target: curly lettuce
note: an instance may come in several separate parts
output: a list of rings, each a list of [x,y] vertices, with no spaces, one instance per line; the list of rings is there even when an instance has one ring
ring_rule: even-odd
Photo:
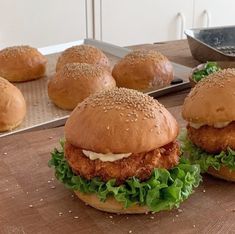
[[[235,151],[229,148],[228,147],[227,151],[222,151],[218,154],[211,154],[204,151],[200,148],[196,146],[188,139],[187,135],[187,131],[186,129],[181,132],[181,133],[179,138],[181,142],[181,150],[184,155],[188,157],[189,161],[192,163],[199,164],[202,172],[206,172],[207,171],[209,167],[213,167],[215,170],[219,170],[222,166],[228,167],[231,171],[235,171]]]
[[[49,162],[49,167],[54,167],[56,178],[68,188],[77,191],[75,190],[88,194],[96,194],[100,200],[104,202],[109,197],[114,197],[117,201],[122,203],[125,208],[129,207],[135,204],[142,206],[147,206],[151,211],[156,212],[163,210],[168,210],[175,207],[177,208],[182,201],[188,198],[193,191],[199,184],[201,180],[199,165],[192,165],[185,159],[181,159],[179,164],[171,170],[161,169],[154,169],[154,170],[150,178],[146,181],[141,181],[137,178],[133,177],[126,180],[124,184],[116,185],[115,178],[105,182],[98,178],[94,178],[91,180],[87,180],[78,175],[74,174],[64,157],[63,141],[61,150],[55,149],[51,154],[52,158]]]

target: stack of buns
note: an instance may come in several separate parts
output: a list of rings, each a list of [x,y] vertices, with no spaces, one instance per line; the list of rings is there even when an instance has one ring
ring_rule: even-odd
[[[48,84],[48,95],[54,104],[63,109],[70,110],[74,109],[77,105],[90,95],[103,90],[113,88],[116,86],[116,83],[112,76],[110,72],[110,68],[109,61],[105,54],[99,49],[89,45],[81,45],[77,46],[74,46],[65,50],[58,59],[56,66],[56,73],[53,77]]]
[[[43,77],[45,75],[47,59],[36,49],[32,47],[28,46],[11,46],[13,47],[8,47],[0,51],[0,132],[12,130],[21,124],[25,116],[26,112],[26,103],[24,98],[20,90],[9,82],[21,82],[33,80]]]

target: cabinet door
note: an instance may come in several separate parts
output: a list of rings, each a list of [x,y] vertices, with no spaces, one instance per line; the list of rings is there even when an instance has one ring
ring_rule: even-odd
[[[0,48],[12,45],[24,44],[28,44],[36,47],[40,47],[50,45],[72,41],[86,37],[86,0],[42,0],[38,1],[30,0],[0,0],[0,7],[1,11],[0,18]]]
[[[195,6],[194,23],[194,27],[201,27],[216,26],[235,25],[235,14],[234,16],[235,1],[231,0],[201,0],[195,0]]]
[[[172,1],[160,0],[105,0],[95,0],[95,38],[123,46],[127,45],[145,43],[151,43],[161,41],[180,39],[183,34],[183,27],[187,28],[192,27],[193,19],[193,0],[176,0]]]

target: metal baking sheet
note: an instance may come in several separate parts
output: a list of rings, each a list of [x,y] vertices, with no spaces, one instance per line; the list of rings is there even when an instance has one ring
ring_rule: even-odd
[[[77,41],[59,45],[40,48],[39,47],[39,51],[47,57],[48,61],[46,76],[42,78],[37,80],[20,83],[14,83],[22,92],[25,98],[27,105],[27,112],[26,117],[22,124],[17,128],[13,130],[8,132],[0,133],[0,137],[6,136],[22,132],[43,129],[55,127],[64,125],[64,124],[70,113],[70,111],[66,111],[59,108],[54,105],[49,99],[47,92],[47,85],[48,81],[55,71],[56,62],[61,52],[70,47],[76,45],[87,44],[92,45],[102,50],[108,57],[110,61],[112,66],[121,58],[128,54],[131,50],[113,45],[111,44],[91,39],[85,39]],[[188,79],[189,74],[191,69],[187,67],[178,64],[172,63],[174,68],[176,78],[179,77],[184,81],[180,84],[174,85],[158,90],[148,90],[148,94],[154,97],[158,97],[172,92],[176,92],[190,87]]]
[[[228,26],[224,27],[219,27],[203,28],[189,29],[185,31],[188,41],[191,52],[193,57],[198,60],[202,62],[211,61],[218,61],[235,60],[235,26]]]

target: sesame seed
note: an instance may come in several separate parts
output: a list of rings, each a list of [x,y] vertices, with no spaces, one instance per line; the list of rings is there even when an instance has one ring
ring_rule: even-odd
[[[78,216],[74,216],[74,219],[78,219],[79,217]]]
[[[58,69],[69,63],[75,63],[73,62],[79,63],[96,64],[100,64],[104,66],[109,66],[109,61],[106,55],[99,49],[93,46],[89,45],[79,45],[77,46],[73,46],[67,49],[63,52],[59,58],[57,63],[57,67]]]
[[[0,59],[1,57],[6,60],[7,60],[13,57],[16,57],[24,55],[32,52],[33,49],[34,51],[38,52],[37,49],[31,47],[26,45],[21,45],[23,46],[14,46],[8,47],[0,51]]]
[[[54,189],[56,188],[56,186],[52,186],[49,188]]]
[[[28,206],[31,208],[34,206],[31,204]]]

